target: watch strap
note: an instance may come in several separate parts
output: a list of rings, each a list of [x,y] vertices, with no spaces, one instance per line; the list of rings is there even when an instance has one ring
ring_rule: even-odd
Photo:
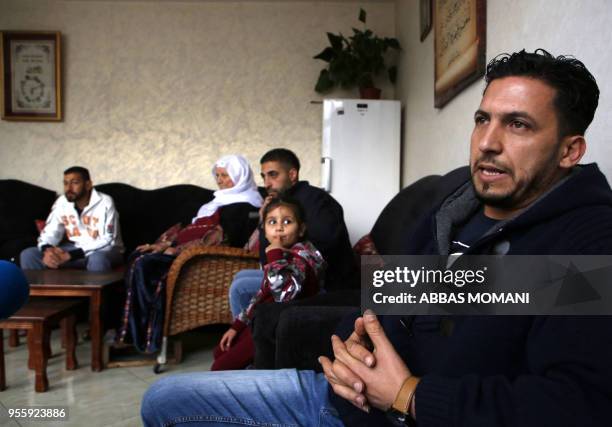
[[[391,408],[404,414],[408,414],[410,411],[410,406],[416,390],[417,385],[421,378],[414,376],[409,376],[404,382],[397,395],[393,404]]]

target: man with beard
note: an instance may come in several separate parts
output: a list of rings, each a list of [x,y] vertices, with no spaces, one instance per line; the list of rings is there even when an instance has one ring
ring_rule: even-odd
[[[300,202],[305,212],[308,238],[322,254],[328,266],[325,275],[325,282],[324,286],[327,290],[354,287],[356,279],[356,269],[341,206],[334,198],[323,190],[312,186],[306,181],[299,180],[300,162],[296,155],[288,149],[276,148],[265,153],[260,160],[262,177],[267,194],[260,211],[260,216],[269,200],[280,195],[288,195]],[[250,300],[257,292],[261,285],[263,277],[263,270],[243,270],[237,274],[230,288],[230,306],[234,318],[249,305]],[[259,245],[262,265],[266,263],[265,248],[269,245],[260,226]]]
[[[179,420],[200,421],[206,425],[381,426],[389,425],[448,426],[609,426],[612,401],[612,318],[591,316],[380,316],[368,311],[342,323],[340,336],[331,336],[335,359],[320,358],[324,373],[290,370],[211,373],[169,377],[154,384],[145,395],[141,411],[145,425],[175,425]],[[453,253],[511,255],[609,255],[612,251],[612,190],[595,164],[578,165],[586,150],[585,132],[594,116],[599,96],[598,84],[583,63],[571,57],[555,57],[540,48],[533,53],[523,51],[498,56],[487,66],[486,87],[480,105],[475,114],[470,153],[471,180],[455,184],[455,189],[407,236],[405,254],[449,256]]]
[[[20,256],[20,264],[23,269],[85,268],[89,271],[105,271],[122,262],[123,246],[119,228],[119,216],[111,197],[95,190],[87,169],[79,166],[75,166],[64,170],[64,195],[59,197],[54,204],[38,240],[38,246],[25,249]]]

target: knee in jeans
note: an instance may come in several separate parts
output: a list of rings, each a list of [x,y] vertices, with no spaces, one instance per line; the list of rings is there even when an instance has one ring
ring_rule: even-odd
[[[111,265],[110,261],[105,253],[98,252],[98,253],[94,252],[88,257],[87,262],[87,271],[95,271],[97,272],[111,270]]]
[[[37,247],[31,247],[23,250],[20,254],[20,266],[23,268],[33,268],[37,260],[42,260],[42,254]]]
[[[143,410],[146,408],[150,408],[155,407],[158,402],[163,399],[167,391],[169,391],[167,385],[167,378],[163,378],[150,385],[143,396],[142,405]]]
[[[141,415],[144,420],[154,420],[159,418],[158,416],[169,415],[164,413],[167,408],[175,403],[176,403],[172,397],[181,395],[177,392],[177,383],[175,379],[176,376],[170,376],[161,379],[150,385],[143,396],[141,404]],[[147,425],[153,425],[156,423],[147,423]]]

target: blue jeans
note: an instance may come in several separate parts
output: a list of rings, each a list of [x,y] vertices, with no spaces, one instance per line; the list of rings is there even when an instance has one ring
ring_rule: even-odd
[[[236,318],[240,312],[247,308],[252,297],[257,293],[261,286],[263,279],[263,270],[248,269],[240,271],[235,275],[229,290],[229,300],[231,312],[233,317]]]
[[[69,261],[61,265],[61,268],[69,268],[84,269],[95,272],[111,271],[113,267],[123,262],[123,256],[119,248],[114,247],[108,249],[95,251],[85,258]],[[42,252],[36,247],[30,247],[22,251],[20,255],[20,265],[22,269],[27,269],[42,270],[48,268],[42,263],[43,256]],[[76,249],[76,246],[70,243],[57,246],[65,251],[70,251]]]
[[[329,401],[327,382],[323,374],[317,374],[313,371],[299,371],[292,369],[268,370],[225,371],[183,374],[166,377],[151,385],[144,396],[141,408],[141,415],[145,426],[226,426],[237,425],[286,427],[291,426],[326,427],[342,427],[343,423],[338,417],[338,413]]]

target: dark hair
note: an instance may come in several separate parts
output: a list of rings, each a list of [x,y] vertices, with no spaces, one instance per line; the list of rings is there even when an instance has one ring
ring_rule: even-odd
[[[262,156],[260,160],[260,164],[273,161],[281,163],[289,169],[294,168],[299,172],[300,168],[300,163],[298,157],[290,150],[283,148],[277,148],[269,151]]]
[[[595,79],[582,62],[571,56],[562,56],[555,57],[543,49],[537,49],[532,53],[528,53],[524,49],[519,52],[497,55],[487,66],[485,80],[488,87],[491,82],[496,79],[513,76],[523,76],[541,80],[556,90],[554,104],[559,124],[559,136],[576,135],[583,135],[593,119],[598,104],[599,90]]]
[[[306,218],[304,209],[301,203],[296,199],[292,197],[285,195],[281,196],[275,197],[270,200],[264,209],[263,213],[263,217],[264,223],[269,213],[274,209],[280,206],[284,206],[292,210],[295,216],[299,227],[306,224]],[[306,239],[306,234],[305,232],[301,239],[302,240]]]
[[[85,181],[90,181],[90,175],[88,169],[85,168],[80,166],[73,166],[71,167],[70,167],[64,171],[64,175],[75,173],[80,175],[84,182]]]

